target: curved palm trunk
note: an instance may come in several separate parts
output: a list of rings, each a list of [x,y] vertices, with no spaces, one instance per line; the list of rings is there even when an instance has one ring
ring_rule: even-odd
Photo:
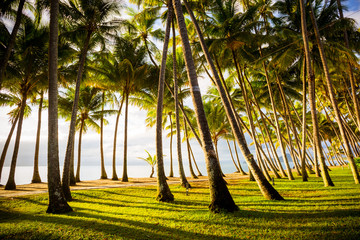
[[[128,182],[127,167],[127,140],[128,122],[128,102],[129,94],[127,91],[126,95],[125,104],[125,116],[124,137],[124,154],[123,165],[123,169],[122,182]]]
[[[198,178],[194,172],[193,169],[191,161],[191,156],[190,145],[188,137],[187,126],[185,119],[184,120],[184,129],[186,141],[188,154],[189,167],[191,176],[195,179],[197,179]]]
[[[38,122],[36,140],[35,150],[34,163],[34,170],[32,179],[32,183],[40,183],[41,181],[41,179],[39,173],[39,164],[38,166],[39,160],[39,150],[40,140],[41,122],[42,111],[43,99],[43,92],[41,92],[40,95],[41,95],[40,100],[38,112]]]
[[[58,66],[57,62],[58,54],[58,22],[59,0],[51,0],[50,15],[50,28],[49,51],[49,91],[48,96],[49,100],[48,115],[48,185],[49,201],[47,213],[63,213],[72,211],[72,208],[67,203],[63,192],[61,186],[59,163],[58,136],[58,97],[57,74],[57,70]]]
[[[243,133],[238,124],[230,104],[230,100],[226,94],[209,53],[200,29],[192,12],[185,0],[184,2],[186,7],[195,26],[204,53],[207,61],[214,75],[218,90],[222,101],[234,135],[244,155],[250,170],[253,173],[261,191],[266,198],[271,199],[284,200],[280,195],[267,180],[254,160],[253,156],[249,150]],[[199,115],[204,118],[202,120],[198,115],[198,122],[201,134],[203,137],[206,156],[207,167],[210,185],[211,199],[212,202],[209,208],[213,211],[217,211],[220,209],[225,209],[229,211],[233,211],[237,209],[221,175],[218,166],[216,166],[216,160],[214,155],[212,143],[205,116]],[[199,111],[202,104],[201,99],[200,91],[198,90],[196,74],[193,64],[186,63],[188,70],[189,79],[191,79],[192,93],[194,101],[196,94],[200,105],[199,108],[195,108],[196,112]],[[190,63],[192,62],[191,56],[191,51],[186,33],[185,23],[178,21],[179,28],[185,33],[181,35],[182,37],[183,47],[185,56],[188,58]],[[182,17],[182,21],[183,21],[180,5],[177,5],[177,11],[179,12],[178,17]]]
[[[10,143],[12,136],[13,133],[15,129],[19,116],[20,115],[17,115],[12,124],[12,126],[9,133],[6,141],[4,145],[0,160],[0,180],[1,178],[2,170],[4,165],[5,159],[7,152],[8,147]]]
[[[70,186],[75,186],[76,184],[75,173],[75,169],[74,165],[75,157],[74,153],[75,151],[75,140],[73,143],[71,156],[70,171]]]
[[[325,165],[324,157],[321,150],[321,144],[319,135],[318,122],[316,110],[315,97],[315,77],[311,65],[311,57],[307,35],[306,21],[305,14],[305,6],[303,0],[300,0],[302,29],[302,33],[305,51],[307,70],[307,74],[309,85],[309,100],[311,109],[313,128],[313,135],[315,151],[315,160],[314,158],[315,166],[315,171],[317,166],[317,159],[319,159],[323,178],[324,186],[334,186],[331,180]]]
[[[26,0],[20,0],[17,12],[15,23],[11,33],[9,41],[4,54],[3,57],[2,61],[0,61],[0,90],[1,88],[1,87],[7,64],[11,54],[13,47],[14,47],[17,34],[19,28],[21,23],[22,13],[23,8],[25,1]]]
[[[210,196],[211,202],[209,207],[210,211],[217,212],[224,210],[230,211],[230,212],[238,210],[238,208],[234,202],[231,195],[221,174],[220,168],[216,157],[204,109],[198,83],[196,71],[189,41],[181,4],[179,0],[173,0],[173,3],[175,11],[183,48],[183,52],[190,86],[190,90],[192,97],[201,139],[207,167],[210,189]]]
[[[101,164],[101,179],[107,179],[107,174],[105,168],[104,158],[103,141],[103,134],[104,122],[104,118],[102,114],[100,121],[100,146]],[[104,111],[105,97],[105,91],[103,91],[102,96],[102,111]]]
[[[164,202],[169,202],[174,200],[174,196],[173,196],[167,183],[164,168],[163,156],[162,133],[162,121],[163,105],[164,87],[165,77],[166,63],[168,48],[171,24],[173,16],[173,10],[171,2],[169,2],[168,10],[168,14],[166,24],[166,28],[163,48],[162,55],[162,59],[160,69],[158,89],[157,111],[156,114],[156,145],[157,167],[157,195],[156,200]]]
[[[173,158],[172,149],[173,133],[173,128],[172,124],[171,113],[168,114],[169,118],[171,131],[170,136],[170,170],[169,177],[173,177],[174,176],[173,171]]]
[[[255,94],[248,78],[245,71],[244,72],[244,77],[246,80],[249,86],[252,96],[254,100],[254,103],[260,114],[261,119],[265,127],[265,131],[267,135],[268,137],[269,135],[270,145],[270,146],[273,152],[280,172],[282,177],[286,177],[286,173],[285,173],[282,165],[278,156],[272,139],[268,129],[266,126],[265,120],[262,113],[258,102],[256,98]]]
[[[349,60],[348,64],[349,68],[349,76],[351,88],[351,96],[353,101],[356,119],[356,121],[358,129],[360,129],[360,117],[359,102],[358,97],[356,93],[356,86],[353,71],[353,67]],[[341,0],[337,0],[338,9],[339,11],[340,19],[342,19],[344,18],[343,13],[341,2]],[[344,30],[344,37],[345,45],[348,49],[349,47],[349,41],[348,34],[346,30]]]
[[[236,142],[236,138],[235,140],[234,138],[233,143],[235,151],[235,153],[238,165],[239,171],[241,175],[247,175],[247,173],[242,169],[240,161],[237,150]]]
[[[174,95],[176,108],[175,106],[176,121],[177,139],[178,160],[179,169],[179,173],[181,184],[182,187],[189,188],[191,187],[186,178],[184,170],[182,157],[181,148],[181,141],[179,113],[177,104],[179,103],[178,94],[178,89],[177,70],[176,49],[175,23],[174,18],[172,18],[172,24],[173,44],[173,68],[174,88]],[[186,124],[185,127],[186,129]]]
[[[76,182],[80,182],[80,174],[81,158],[81,154],[82,138],[83,131],[84,125],[84,121],[86,120],[82,119],[81,120],[81,124],[79,133],[78,148],[78,156],[77,167],[76,174],[75,178]]]
[[[14,190],[16,189],[15,178],[15,172],[17,159],[19,148],[23,119],[27,96],[26,92],[22,94],[21,106],[19,112],[19,117],[15,142],[12,159],[10,169],[9,177],[7,182],[5,186],[5,190]]]
[[[62,184],[62,188],[64,193],[67,200],[72,200],[70,189],[70,171],[71,157],[74,145],[75,131],[76,118],[78,109],[78,105],[80,90],[80,86],[83,74],[86,57],[92,32],[88,31],[80,57],[79,62],[79,66],[77,74],[74,101],[73,103],[71,117],[68,137],[63,170]]]
[[[150,166],[152,167],[151,171],[150,178],[153,178],[154,170],[154,166]]]
[[[198,173],[198,176],[203,176],[199,169],[194,156],[191,146],[190,141],[189,142],[189,148],[194,164],[196,169]]]
[[[231,157],[233,163],[238,173],[240,173],[240,170],[235,161],[234,158],[230,145],[228,139],[226,139],[227,144]]]
[[[116,149],[117,139],[118,125],[121,112],[122,108],[125,99],[124,95],[123,97],[119,108],[116,119],[114,135],[113,150],[112,168],[112,180],[118,180],[118,177],[116,171]]]

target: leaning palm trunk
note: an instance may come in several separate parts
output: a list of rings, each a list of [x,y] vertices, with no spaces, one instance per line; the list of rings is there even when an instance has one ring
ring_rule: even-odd
[[[43,100],[43,92],[40,93],[41,96],[39,105],[38,116],[38,122],[36,140],[35,150],[34,163],[34,170],[32,179],[32,183],[40,183],[41,181],[41,179],[39,173],[39,153],[40,139],[41,121],[42,110]]]
[[[15,173],[17,158],[18,153],[19,149],[20,139],[21,135],[22,125],[26,103],[27,94],[26,89],[22,95],[22,97],[21,104],[19,112],[19,117],[15,142],[12,159],[10,169],[9,177],[7,182],[5,186],[5,190],[14,190],[16,189],[15,178]]]
[[[188,6],[186,0],[185,1],[185,5],[195,26],[205,56],[215,78],[216,84],[234,135],[237,141],[251,172],[254,176],[263,195],[268,199],[272,199],[283,200],[279,193],[275,190],[267,180],[254,160],[254,158],[247,146],[244,134],[239,126],[232,108],[231,109],[230,100],[226,94],[209,53],[202,34],[194,16],[191,10]],[[210,184],[211,198],[212,203],[211,203],[210,208],[213,212],[223,208],[232,211],[237,209],[222,177],[214,155],[212,143],[205,116],[200,115],[197,119],[201,134],[204,141],[204,148],[206,156],[207,167]],[[197,84],[196,73],[191,56],[191,51],[186,32],[185,23],[180,21],[179,18],[183,20],[181,7],[179,4],[177,8],[178,25],[183,34],[181,34],[185,58],[188,59],[186,65],[188,69],[188,75],[191,83],[193,99],[196,100],[195,96],[202,98],[201,97]],[[202,103],[200,98],[194,105],[200,104],[199,108],[195,108],[197,114],[201,110]]]
[[[104,118],[102,114],[100,121],[100,146],[101,164],[101,179],[107,179],[107,174],[105,169],[103,145],[103,134],[104,122]],[[105,97],[105,91],[103,91],[102,96],[102,111],[104,111]]]
[[[198,176],[203,176],[199,169],[194,156],[191,146],[190,141],[189,142],[189,148],[192,158],[193,161],[196,169],[198,173]]]
[[[0,160],[0,178],[1,180],[1,175],[5,160],[6,154],[7,154],[7,150],[11,140],[13,132],[14,132],[19,116],[17,113],[15,120],[14,118],[14,120],[6,141],[4,145]]]
[[[315,100],[315,77],[311,65],[311,54],[309,48],[307,33],[305,13],[305,6],[303,0],[300,0],[302,29],[302,33],[305,51],[307,74],[309,85],[309,99],[311,110],[312,119],[313,127],[313,136],[315,151],[315,160],[314,158],[315,166],[315,170],[317,166],[317,159],[319,159],[323,178],[324,186],[334,186],[326,168],[324,157],[321,150],[321,144],[319,135],[318,122],[316,111]]]
[[[188,156],[189,166],[190,173],[192,177],[196,179],[198,178],[194,172],[193,169],[191,161],[192,157],[191,156],[190,144],[188,136],[187,127],[187,125],[185,119],[184,120],[184,129],[186,141],[187,147]]]
[[[78,159],[77,164],[76,177],[75,175],[76,182],[80,182],[80,174],[81,158],[81,154],[82,138],[84,126],[84,121],[86,120],[82,119],[81,122],[81,124],[79,132],[78,149]]]
[[[303,106],[302,111],[303,116],[302,117],[302,149],[301,162],[302,180],[304,181],[308,181],[308,177],[306,171],[305,161],[306,145],[306,100],[306,62],[304,59],[303,64],[303,77],[302,75],[303,81],[303,97],[302,102]]]
[[[22,11],[24,6],[25,0],[20,0],[17,12],[15,23],[12,30],[9,41],[7,45],[6,50],[3,56],[3,58],[0,62],[0,90],[1,88],[1,87],[7,64],[11,54],[13,48],[15,44],[17,33],[19,29],[21,23],[21,19],[23,14]]]
[[[165,77],[166,63],[168,48],[171,24],[173,16],[173,10],[172,6],[171,1],[169,1],[168,10],[168,14],[166,23],[166,27],[165,36],[162,54],[162,59],[161,63],[159,80],[158,91],[156,126],[156,145],[157,167],[157,200],[164,202],[169,202],[174,200],[174,196],[173,196],[167,183],[164,168],[163,156],[162,135],[162,119],[163,105],[164,87]]]
[[[209,207],[210,211],[217,212],[222,211],[220,210],[235,211],[239,209],[234,202],[231,195],[221,174],[220,167],[217,160],[206,117],[198,84],[197,76],[193,58],[186,27],[181,4],[179,0],[173,0],[173,4],[175,9],[178,26],[180,34],[187,73],[190,84],[190,89],[191,93],[198,125],[207,168],[210,190],[210,196],[211,202]]]
[[[65,157],[63,170],[62,185],[63,191],[65,195],[66,199],[70,201],[72,199],[69,184],[70,186],[70,173],[71,155],[73,150],[75,134],[75,130],[76,118],[78,109],[78,105],[80,90],[80,86],[83,74],[85,63],[87,53],[92,32],[88,31],[80,57],[79,62],[79,67],[78,69],[76,83],[74,100],[72,108],[71,118],[70,123],[69,132]]]
[[[58,22],[59,0],[51,0],[50,15],[50,28],[49,51],[49,91],[48,96],[49,96],[48,119],[48,185],[49,201],[47,213],[63,213],[72,211],[72,208],[67,203],[61,187],[60,177],[59,162],[58,139],[58,99],[57,76],[57,71],[58,63],[57,65],[58,49]]]
[[[122,108],[125,98],[125,96],[123,96],[121,101],[119,109],[117,115],[115,125],[114,137],[113,146],[113,151],[112,168],[112,180],[118,180],[118,177],[116,171],[116,149],[117,139],[118,125],[121,112]]]
[[[172,23],[173,45],[173,70],[174,88],[175,108],[176,122],[177,144],[178,163],[179,167],[179,171],[180,179],[182,187],[189,188],[190,186],[186,178],[184,170],[182,157],[181,148],[181,136],[179,115],[178,102],[179,104],[178,94],[178,90],[177,69],[176,50],[176,46],[175,25],[175,21],[173,17],[172,19]],[[186,130],[186,126],[185,124],[185,128]]]
[[[345,146],[345,151],[346,155],[351,167],[355,183],[358,184],[360,183],[360,177],[350,148],[348,140],[346,136],[344,126],[341,120],[341,115],[334,92],[333,86],[332,85],[332,81],[329,72],[327,64],[327,60],[325,56],[322,41],[321,42],[319,31],[313,11],[311,5],[310,6],[311,9],[310,14],[311,18],[314,29],[318,47],[324,71],[326,82],[327,88],[329,93],[329,97],[334,111],[339,128],[341,137],[343,142]]]
[[[349,70],[349,77],[351,88],[351,96],[353,101],[356,119],[356,121],[358,129],[360,129],[360,114],[358,97],[356,93],[356,88],[353,71],[353,67],[349,60],[348,64]],[[344,18],[343,13],[341,2],[341,0],[337,0],[337,2],[340,18],[342,20]],[[348,49],[349,47],[349,38],[346,30],[344,30],[344,37],[345,45]]]

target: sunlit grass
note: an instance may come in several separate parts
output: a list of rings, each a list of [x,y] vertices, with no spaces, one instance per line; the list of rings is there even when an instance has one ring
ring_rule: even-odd
[[[239,180],[228,180],[228,186],[235,201],[241,210],[234,213],[213,214],[208,211],[209,197],[207,184],[203,182],[192,183],[193,188],[187,197],[185,189],[175,185],[170,186],[176,201],[172,203],[160,203],[155,200],[156,192],[156,187],[144,187],[79,191],[73,192],[73,196],[76,200],[70,203],[74,210],[71,214],[51,215],[45,213],[47,206],[47,194],[10,199],[0,199],[0,239],[216,239],[343,239],[360,239],[360,185],[355,185],[349,169],[336,169],[330,172],[336,187],[328,188],[323,187],[321,178],[310,177],[309,182],[302,183],[300,176],[291,182],[286,179],[275,180],[275,187],[287,201],[270,201],[264,200],[255,183],[245,179]]]

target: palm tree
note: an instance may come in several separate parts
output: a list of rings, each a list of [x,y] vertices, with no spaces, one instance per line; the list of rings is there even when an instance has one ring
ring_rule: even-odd
[[[23,30],[18,40],[14,58],[11,64],[9,72],[12,74],[8,76],[7,81],[11,80],[11,83],[4,82],[4,87],[8,87],[12,91],[16,91],[20,93],[21,97],[21,102],[19,112],[19,117],[15,142],[9,177],[8,181],[5,187],[6,190],[12,190],[17,188],[14,180],[16,164],[20,141],[22,126],[27,99],[36,91],[36,87],[40,85],[41,81],[44,81],[46,74],[45,68],[47,63],[45,58],[47,49],[46,47],[46,43],[48,39],[48,28],[39,26],[39,24],[35,23],[31,20],[27,19]]]
[[[86,58],[91,40],[100,40],[102,35],[106,34],[114,30],[116,25],[114,20],[109,21],[108,18],[114,14],[117,14],[119,9],[119,4],[114,1],[98,0],[84,1],[86,0],[72,0],[62,5],[61,11],[64,15],[66,20],[68,20],[69,30],[67,35],[77,36],[80,35],[84,37],[83,44],[79,58],[78,70],[76,79],[75,96],[73,104],[67,144],[67,148],[65,156],[63,175],[63,182],[62,182],[64,193],[67,199],[71,201],[71,195],[69,185],[69,172],[73,145],[75,134],[75,125],[78,106],[80,85],[83,75]]]
[[[8,42],[6,48],[2,61],[0,61],[0,89],[2,88],[2,84],[7,64],[14,46],[15,44],[17,33],[19,29],[20,26],[23,13],[22,13],[25,2],[25,0],[20,0],[19,2],[15,23],[13,28]],[[0,9],[3,11],[7,10],[4,8],[5,9]],[[11,1],[14,2],[16,1]]]
[[[231,100],[224,88],[220,79],[219,75],[211,58],[200,29],[194,16],[186,1],[185,0],[185,5],[195,26],[198,35],[200,39],[200,43],[205,56],[213,74],[215,82],[223,103],[229,121],[234,134],[241,149],[249,166],[250,170],[255,177],[262,193],[263,193],[266,198],[273,199],[281,200],[283,199],[278,193],[265,178],[260,169],[255,162],[253,156],[250,152],[246,144],[245,138],[237,120],[233,107],[231,105]],[[216,196],[212,195],[211,197],[214,204],[212,208],[215,212],[217,208],[223,208],[232,210],[236,210],[236,205],[232,203],[232,199],[230,200],[231,196],[227,191],[227,187],[219,184],[217,189],[212,189],[214,195],[221,191],[225,190],[224,194],[224,198],[221,202],[217,202]],[[218,182],[223,180],[218,179],[219,169],[215,169],[213,173],[212,170],[208,168],[209,177],[210,181]],[[185,35],[186,31],[183,29],[184,32],[182,36],[182,40],[186,40],[188,38]],[[197,75],[193,76],[194,72],[188,75],[191,80],[190,76],[195,80]],[[191,50],[188,48],[188,57],[190,61],[191,54]],[[187,43],[183,43],[183,47],[185,48]],[[216,175],[212,176],[214,172]]]
[[[156,164],[157,160],[156,159],[156,155],[152,156],[147,150],[145,150],[148,155],[146,158],[140,157],[138,157],[138,158],[143,160],[147,162],[151,167],[151,171],[150,178],[152,178],[154,173],[154,168]]]
[[[38,166],[39,158],[40,137],[41,123],[41,119],[43,106],[43,102],[44,98],[43,99],[44,94],[43,90],[40,90],[39,95],[40,95],[38,113],[38,121],[36,139],[35,149],[34,162],[34,170],[32,179],[32,183],[39,183],[41,182],[41,178],[40,178]]]
[[[340,112],[337,101],[335,95],[333,85],[328,68],[327,59],[324,52],[324,48],[319,31],[317,23],[313,9],[311,4],[309,5],[310,11],[310,16],[314,29],[317,44],[320,55],[326,82],[328,92],[332,107],[335,113],[337,123],[339,127],[341,137],[343,141],[345,147],[345,151],[346,155],[351,167],[355,183],[356,184],[360,184],[360,176],[351,151],[348,140],[345,134],[344,126],[341,119]],[[329,183],[330,187],[334,184]],[[326,168],[323,165],[322,170]],[[329,178],[331,177],[326,176]],[[324,163],[321,164],[324,165]]]
[[[166,22],[166,26],[165,35],[162,54],[162,59],[160,69],[158,88],[157,107],[156,116],[156,145],[157,167],[157,184],[158,182],[157,191],[157,201],[169,202],[175,200],[166,181],[166,178],[164,170],[163,156],[162,137],[162,117],[163,105],[164,87],[166,67],[166,63],[168,47],[170,35],[170,29],[173,16],[173,10],[172,6],[171,1],[168,1],[168,14]]]
[[[128,130],[127,126],[128,122],[128,116],[129,96],[138,90],[145,87],[145,80],[147,79],[148,69],[147,65],[144,62],[145,49],[124,38],[118,38],[115,48],[116,53],[117,57],[121,60],[120,66],[121,76],[123,80],[123,96],[125,100],[125,108],[124,141],[124,154],[123,171],[122,182],[128,182],[127,167],[127,134]]]
[[[50,26],[49,49],[49,107],[48,114],[49,112],[48,121],[48,185],[49,201],[47,213],[60,213],[71,212],[72,208],[67,203],[63,192],[61,186],[60,178],[59,161],[58,138],[58,125],[57,102],[58,93],[57,86],[58,75],[57,77],[58,60],[57,62],[58,54],[58,24],[59,0],[51,0],[50,15]]]
[[[200,91],[197,78],[197,75],[193,58],[186,27],[181,4],[179,0],[173,0],[173,5],[175,10],[177,22],[182,44],[184,57],[188,74],[190,84],[190,88],[198,124],[203,149],[205,157],[210,185],[211,203],[209,207],[211,211],[217,212],[225,208],[228,211],[235,211],[239,208],[235,204],[222,177],[220,168],[213,145],[203,105]]]

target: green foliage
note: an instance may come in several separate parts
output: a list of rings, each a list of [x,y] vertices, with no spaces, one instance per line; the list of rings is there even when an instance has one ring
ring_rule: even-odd
[[[359,170],[360,168],[360,158],[358,157],[359,158],[354,158],[356,164]]]
[[[155,200],[156,192],[156,187],[138,187],[81,191],[73,192],[74,201],[70,203],[75,212],[59,215],[50,215],[45,213],[47,205],[47,198],[46,194],[8,199],[4,198],[0,200],[0,239],[360,239],[360,185],[354,185],[350,170],[342,170],[338,168],[331,171],[336,187],[330,188],[324,188],[321,178],[310,177],[308,182],[302,182],[299,177],[292,181],[284,179],[276,180],[275,186],[286,200],[281,202],[264,200],[255,182],[250,182],[246,179],[227,179],[229,189],[236,203],[240,207],[240,211],[233,213],[212,214],[208,212],[209,192],[206,182],[194,182],[188,196],[182,187],[175,185],[171,185],[171,190],[175,197],[175,201],[171,203],[160,203]]]

